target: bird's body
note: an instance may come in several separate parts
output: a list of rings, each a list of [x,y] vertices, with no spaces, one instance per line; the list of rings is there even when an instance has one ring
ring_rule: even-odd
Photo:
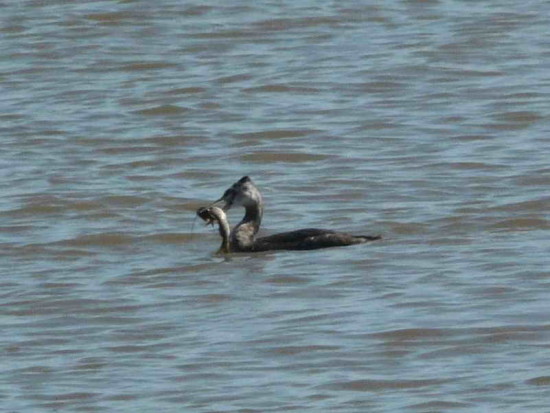
[[[241,223],[237,225],[232,232],[225,213],[221,208],[215,207],[201,208],[197,213],[201,218],[210,223],[217,222],[222,240],[220,251],[227,253],[232,252],[257,252],[275,250],[309,250],[340,246],[344,246],[358,244],[373,240],[380,239],[380,236],[356,236],[329,230],[310,228],[275,234],[270,236],[256,238],[253,233],[253,226]]]

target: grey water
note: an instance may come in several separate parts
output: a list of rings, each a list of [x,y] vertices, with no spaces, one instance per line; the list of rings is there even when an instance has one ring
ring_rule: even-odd
[[[547,2],[441,0],[357,1],[112,1],[2,1],[0,19],[0,405],[5,412],[491,412],[550,412],[550,241],[550,91],[549,6]],[[250,175],[262,191],[266,205],[262,235],[312,226],[363,234],[383,234],[382,242],[319,251],[216,255],[220,235],[194,218],[195,209],[215,200],[240,176]],[[244,212],[236,208],[229,217],[236,224]]]

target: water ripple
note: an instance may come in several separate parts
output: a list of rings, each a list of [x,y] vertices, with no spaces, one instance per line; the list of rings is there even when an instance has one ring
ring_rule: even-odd
[[[550,379],[543,369],[548,359],[548,255],[550,157],[545,119],[549,117],[547,21],[539,2],[476,2],[408,0],[388,3],[245,2],[189,4],[168,0],[141,7],[139,2],[24,2],[3,2],[0,55],[2,137],[0,219],[0,316],[2,320],[0,395],[5,412],[81,411],[368,412],[447,412],[469,410],[546,413]],[[304,227],[331,228],[354,233],[382,233],[383,242],[320,251],[217,255],[219,233],[196,220],[195,209],[218,199],[229,184],[249,174],[261,189],[266,204],[260,235]],[[243,210],[231,209],[230,222],[240,222]]]

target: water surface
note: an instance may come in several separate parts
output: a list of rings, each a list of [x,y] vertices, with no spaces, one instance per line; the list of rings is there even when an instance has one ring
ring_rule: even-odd
[[[9,412],[81,411],[308,412],[456,412],[460,411],[547,412],[550,393],[550,323],[548,318],[550,199],[549,97],[548,6],[542,1],[473,2],[456,0],[371,2],[258,2],[98,1],[11,1],[3,6],[0,30],[0,116],[2,148],[0,159],[0,287],[1,350],[0,403]],[[383,233],[383,242],[317,251],[218,256],[219,234],[193,221],[196,208],[219,197],[225,188],[243,175],[251,175],[263,193],[266,204],[263,234],[303,227],[324,227],[359,233]],[[243,213],[235,209],[229,216],[235,223]]]

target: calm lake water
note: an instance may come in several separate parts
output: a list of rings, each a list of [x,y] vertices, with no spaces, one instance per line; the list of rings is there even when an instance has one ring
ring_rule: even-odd
[[[0,46],[0,230],[0,403],[4,412],[517,412],[550,412],[550,147],[549,4],[543,1],[272,1],[21,1],[5,1],[1,7]],[[220,235],[194,218],[195,209],[213,200],[242,175],[250,175],[262,191],[266,205],[262,234],[313,226],[384,236],[381,242],[319,251],[216,255]],[[242,217],[242,208],[230,213],[233,224]]]

